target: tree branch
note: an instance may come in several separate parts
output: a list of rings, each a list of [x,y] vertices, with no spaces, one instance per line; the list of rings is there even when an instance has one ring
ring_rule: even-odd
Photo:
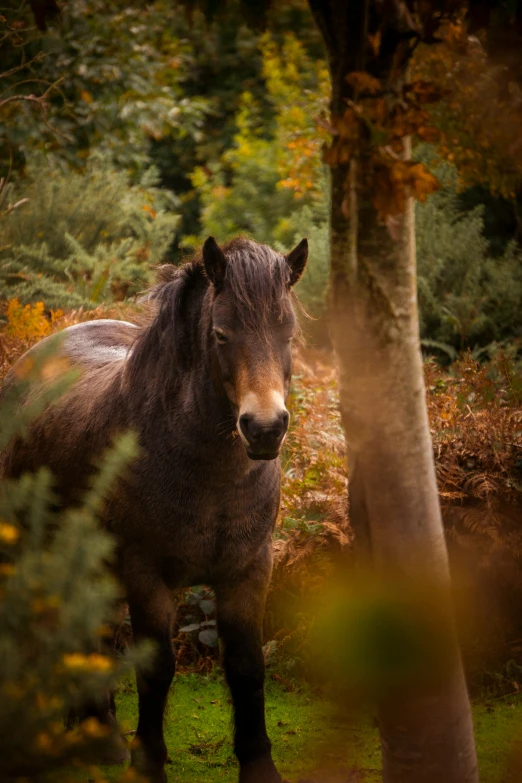
[[[47,115],[49,106],[46,98],[53,89],[58,91],[58,85],[62,82],[64,77],[62,77],[48,86],[47,90],[39,96],[35,95],[30,95],[16,94],[0,100],[0,110],[10,103],[20,102],[18,103],[26,102],[37,105],[42,113],[42,120],[52,133],[71,143],[72,139],[66,134],[55,127],[47,120]],[[25,80],[29,82],[34,80]]]
[[[0,109],[6,105],[13,102],[27,101],[28,102],[39,104],[41,109],[44,109],[45,100],[43,96],[29,95],[13,95],[0,101]]]
[[[34,63],[40,61],[47,56],[43,51],[40,52],[34,57],[26,62],[14,67],[7,71],[0,73],[0,79],[8,78],[10,76],[20,71],[25,69]]]

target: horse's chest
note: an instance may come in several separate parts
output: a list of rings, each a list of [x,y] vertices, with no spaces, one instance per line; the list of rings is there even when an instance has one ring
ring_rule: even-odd
[[[212,582],[233,571],[245,568],[271,535],[279,503],[279,465],[266,465],[239,479],[235,477],[229,478],[218,472],[201,470],[196,475],[192,472],[178,471],[168,477],[157,471],[155,477],[156,492],[148,480],[147,515],[151,524],[148,544],[165,560],[168,580],[175,586],[188,585],[203,581]]]

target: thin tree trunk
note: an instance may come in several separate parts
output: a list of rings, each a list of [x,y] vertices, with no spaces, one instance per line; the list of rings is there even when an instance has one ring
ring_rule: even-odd
[[[418,327],[413,203],[409,201],[406,211],[386,227],[372,204],[372,192],[364,175],[372,150],[370,138],[360,140],[359,150],[351,150],[351,162],[332,167],[331,258],[331,306],[333,338],[339,361],[341,410],[348,452],[350,515],[357,546],[376,581],[393,574],[429,617],[433,611],[439,636],[431,661],[438,670],[397,691],[392,688],[379,699],[379,716],[385,783],[477,783],[478,775],[470,709],[451,608],[449,570],[440,511],[427,413]],[[398,0],[384,4],[373,0],[308,0],[327,48],[332,84],[332,114],[340,118],[356,96],[346,77],[353,71],[365,71],[381,81],[389,102],[398,100],[408,61],[403,55],[408,35],[417,35],[410,11],[412,4]],[[348,217],[343,213],[342,203],[349,204]]]
[[[440,649],[446,663],[444,673],[391,698],[383,694],[379,709],[385,783],[471,783],[478,780],[477,766],[469,704],[450,605],[448,563],[440,512],[427,413],[418,328],[413,204],[409,202],[406,213],[395,220],[393,240],[371,204],[371,196],[357,180],[358,163],[352,158],[350,173],[350,213],[347,219],[341,211],[347,172],[340,167],[332,171],[331,265],[332,281],[332,331],[340,369],[341,409],[347,444],[349,471],[350,515],[357,543],[376,575],[397,574],[413,591],[426,590],[426,613],[435,603],[446,619],[437,627],[441,636]]]

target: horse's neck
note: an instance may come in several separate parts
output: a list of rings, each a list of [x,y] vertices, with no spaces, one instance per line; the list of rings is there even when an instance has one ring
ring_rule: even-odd
[[[232,432],[235,428],[235,418],[228,400],[220,384],[213,376],[211,364],[208,357],[195,354],[195,360],[190,368],[178,368],[174,366],[170,377],[161,377],[161,382],[147,383],[147,379],[134,375],[131,381],[130,395],[133,401],[135,424],[139,427],[151,418],[158,424],[163,421],[166,426],[166,432],[181,427],[185,433],[193,432],[195,437],[205,436],[203,440],[211,439],[212,433],[224,434]],[[152,377],[156,368],[149,365],[148,371]]]
[[[129,393],[133,403],[135,427],[148,429],[147,418],[154,420],[153,429],[159,432],[163,423],[166,437],[171,438],[176,431],[189,442],[192,436],[195,441],[204,442],[209,449],[221,449],[232,440],[232,434],[235,429],[235,416],[221,384],[213,355],[210,348],[208,314],[201,299],[183,333],[183,342],[177,342],[173,334],[170,342],[163,340],[155,321],[143,335],[137,347],[138,353],[130,358],[129,370],[126,374],[129,384]]]
[[[219,440],[219,435],[233,432],[236,425],[236,417],[233,412],[229,401],[222,387],[213,377],[211,367],[201,364],[191,373],[188,381],[181,390],[180,399],[187,414],[187,425],[191,420],[197,430],[205,429],[211,438],[212,433],[217,433]]]

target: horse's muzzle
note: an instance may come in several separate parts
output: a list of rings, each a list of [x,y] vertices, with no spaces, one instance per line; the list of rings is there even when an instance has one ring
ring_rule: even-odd
[[[280,448],[288,428],[289,418],[288,412],[284,410],[271,422],[267,424],[265,420],[261,422],[256,419],[254,415],[246,413],[241,415],[239,419],[239,425],[249,458],[255,460],[274,460],[279,454]]]

